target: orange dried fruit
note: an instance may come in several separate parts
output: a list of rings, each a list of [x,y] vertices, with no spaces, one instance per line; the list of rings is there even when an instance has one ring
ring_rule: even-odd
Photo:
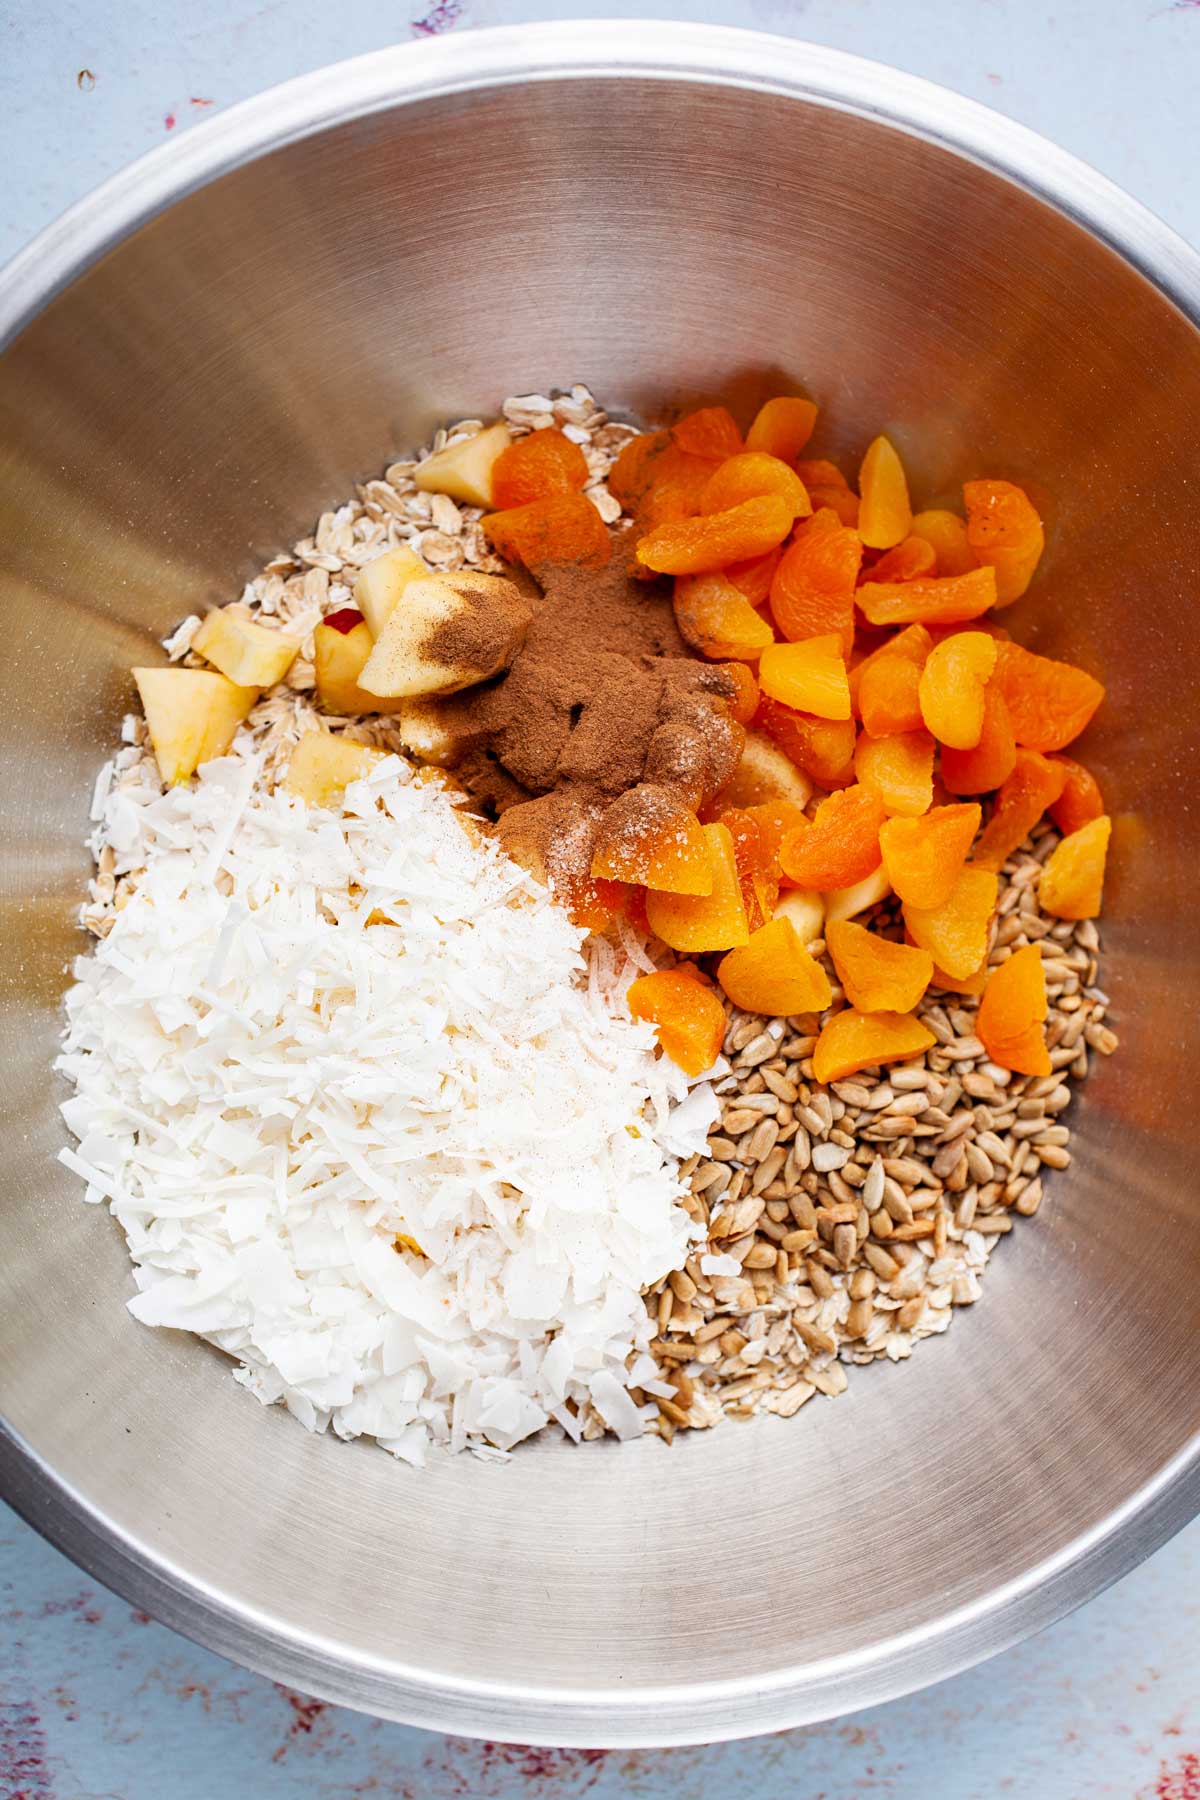
[[[880,863],[879,834],[887,816],[875,796],[857,783],[831,794],[820,804],[813,819],[784,838],[780,853],[781,870],[796,886],[824,891],[851,886],[872,873]]]
[[[1009,641],[999,645],[994,680],[1008,707],[1017,743],[1037,751],[1061,750],[1083,731],[1106,693],[1102,684],[1088,673],[1071,664],[1044,657]]]
[[[957,796],[989,792],[999,788],[1012,772],[1016,761],[1016,743],[1006,702],[992,680],[984,688],[982,728],[977,746],[965,750],[943,747],[941,758],[941,778],[947,791]]]
[[[696,574],[718,570],[730,563],[758,556],[782,542],[794,522],[788,504],[777,495],[761,495],[721,512],[703,516],[677,520],[657,526],[637,543],[637,560],[657,573]]]
[[[701,501],[714,465],[706,460],[686,455],[669,440],[652,466],[652,478],[635,507],[636,532],[639,537],[663,524],[693,517],[701,511]]]
[[[576,563],[588,566],[601,566],[609,560],[611,545],[609,534],[594,506],[580,492],[556,496],[485,516],[482,521],[484,535],[498,554],[507,560],[531,567]]]
[[[871,737],[864,733],[856,746],[854,766],[858,782],[876,796],[889,815],[916,817],[928,811],[933,802],[933,767],[935,746],[933,738],[923,729],[880,737]]]
[[[1055,755],[1048,760],[1064,770],[1065,776],[1063,788],[1059,798],[1048,807],[1052,819],[1064,835],[1069,835],[1105,813],[1105,805],[1100,787],[1094,775],[1082,765],[1067,756]]]
[[[744,1011],[778,1017],[826,1010],[833,996],[827,973],[803,944],[792,923],[784,917],[758,927],[744,946],[731,950],[718,965],[718,981],[732,1003]]]
[[[636,884],[660,891],[706,896],[713,890],[708,848],[699,819],[668,787],[644,782],[624,793],[607,808],[597,827],[590,873],[595,878]]]
[[[994,669],[997,657],[997,642],[984,632],[968,631],[951,634],[931,650],[919,679],[919,699],[925,726],[939,742],[954,749],[967,750],[977,747],[983,730],[985,686]]]
[[[917,624],[905,629],[869,655],[850,674],[851,695],[866,732],[873,736],[881,737],[925,729],[919,699],[919,678],[932,647],[932,639],[924,626]]]
[[[963,490],[968,517],[967,530],[968,543],[980,563],[991,566],[996,572],[998,606],[1006,606],[1026,592],[1044,548],[1044,531],[1041,519],[1023,489],[1008,481],[990,479],[967,482]]]
[[[933,956],[936,965],[954,978],[963,979],[972,975],[986,959],[990,925],[998,893],[998,876],[989,870],[970,865],[962,869],[948,898],[937,907],[926,909],[904,904],[903,911],[905,925],[914,942]]]
[[[929,509],[914,516],[911,528],[912,536],[923,538],[932,548],[936,556],[937,573],[942,576],[962,575],[979,566],[979,561],[969,543],[966,522],[955,513],[944,509]]]
[[[863,459],[859,474],[859,497],[858,530],[864,544],[871,548],[887,550],[908,536],[912,519],[907,483],[902,463],[894,447],[886,437],[880,435],[870,445]]]
[[[899,582],[873,582],[858,588],[856,596],[857,605],[870,623],[877,626],[890,626],[921,622],[928,624],[964,622],[979,617],[996,603],[995,574],[990,568],[969,570],[965,574]]]
[[[765,841],[758,818],[748,809],[734,807],[723,812],[720,821],[729,831],[733,842],[735,862],[749,929],[751,933],[772,917],[779,892],[779,879],[774,857]]]
[[[759,681],[762,691],[770,698],[797,711],[835,720],[849,720],[851,716],[849,688],[841,640],[837,633],[812,638],[802,642],[774,643],[762,651],[759,663]]]
[[[575,925],[586,932],[601,933],[608,929],[624,912],[628,890],[622,883],[608,880],[598,880],[583,876],[566,876],[559,874],[554,877],[551,884],[555,899],[565,908]]]
[[[814,402],[805,398],[788,396],[769,399],[759,410],[746,436],[746,449],[753,451],[764,451],[793,465],[814,431],[818,410]]]
[[[967,995],[976,996],[982,993],[986,985],[989,965],[986,960],[967,976],[960,978],[952,976],[935,963],[930,985],[935,988]]]
[[[980,804],[972,802],[935,807],[920,817],[893,817],[879,831],[883,864],[893,888],[904,904],[928,910],[939,907],[948,899],[963,868],[981,818]]]
[[[756,661],[764,649],[774,643],[774,632],[743,596],[723,574],[713,573],[677,578],[674,585],[674,615],[681,636],[689,647],[700,654],[711,658]]]
[[[732,582],[755,607],[762,607],[767,601],[774,576],[782,555],[782,546],[777,546],[762,555],[729,565],[723,571],[727,579]]]
[[[783,637],[797,642],[836,630],[842,640],[844,654],[848,656],[853,643],[855,586],[862,558],[862,543],[855,533],[839,523],[836,514],[825,507],[801,530],[782,556],[770,585],[770,611]]]
[[[608,489],[626,510],[633,511],[653,483],[655,463],[672,440],[668,431],[651,433],[642,433],[628,440],[613,463],[606,479]]]
[[[724,406],[712,406],[697,410],[685,416],[670,429],[676,445],[686,453],[716,461],[721,461],[743,450],[744,445],[741,433],[730,412]]]
[[[735,690],[734,697],[729,703],[730,713],[740,724],[748,726],[753,720],[760,701],[759,685],[751,669],[743,661],[729,661],[720,665],[723,673],[732,681]]]
[[[1048,1009],[1045,980],[1040,946],[1029,943],[991,970],[976,1015],[976,1032],[992,1062],[1014,1072],[1045,1078],[1053,1072],[1043,1028]]]
[[[821,1030],[813,1054],[813,1075],[818,1082],[826,1084],[845,1078],[865,1068],[880,1066],[908,1059],[929,1049],[936,1041],[933,1033],[912,1014],[887,1011],[870,1013],[848,1008],[835,1014]]]
[[[693,954],[726,949],[748,942],[749,932],[738,874],[732,838],[728,828],[716,822],[702,827],[708,847],[712,886],[709,896],[692,896],[646,891],[646,915],[651,930],[673,949]]]
[[[860,505],[858,496],[853,492],[841,471],[828,460],[800,460],[796,464],[796,471],[804,483],[814,509],[831,509],[843,525],[852,528],[857,527]]]
[[[979,867],[998,871],[1031,831],[1043,814],[1061,795],[1066,778],[1064,769],[1037,752],[1019,748],[1015,754],[1013,771],[998,790],[992,814],[976,848],[974,860]]]
[[[934,548],[923,538],[911,534],[885,553],[863,573],[863,583],[898,583],[935,577],[939,571]]]
[[[909,1012],[919,1003],[933,975],[933,960],[928,951],[884,938],[850,920],[829,922],[824,937],[848,1001],[861,1012]]]
[[[783,705],[763,694],[754,723],[791,761],[817,784],[825,788],[844,787],[854,781],[855,726],[852,720],[836,721],[821,719]]]
[[[706,514],[722,512],[758,496],[773,494],[784,500],[791,510],[793,519],[807,516],[813,511],[807,492],[792,468],[778,458],[761,451],[746,450],[728,458],[716,468],[709,478],[701,497],[700,512]]]
[[[582,450],[557,428],[547,427],[517,438],[501,452],[492,469],[492,500],[496,510],[512,509],[534,501],[584,489],[588,480],[588,466]]]
[[[1040,877],[1038,897],[1042,910],[1056,917],[1071,920],[1095,918],[1100,914],[1107,852],[1111,831],[1111,818],[1102,814],[1062,839],[1051,854]]]
[[[767,867],[779,874],[779,855],[783,840],[792,831],[801,828],[807,819],[802,806],[793,801],[777,799],[747,806],[745,810],[756,821]]]
[[[691,1077],[699,1076],[715,1062],[722,1048],[726,1025],[726,1012],[723,1003],[698,970],[689,964],[647,973],[633,981],[627,991],[627,1001],[632,1018],[654,1024],[658,1041],[665,1054]]]

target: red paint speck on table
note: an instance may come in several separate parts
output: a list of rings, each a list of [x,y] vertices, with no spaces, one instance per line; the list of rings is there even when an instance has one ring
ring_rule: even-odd
[[[452,29],[461,22],[463,14],[462,0],[437,0],[425,17],[412,21],[411,30],[415,36],[435,36]]]
[[[1142,1800],[1200,1800],[1200,1754],[1188,1752],[1172,1765],[1164,1763],[1159,1776],[1153,1786],[1143,1791]]]

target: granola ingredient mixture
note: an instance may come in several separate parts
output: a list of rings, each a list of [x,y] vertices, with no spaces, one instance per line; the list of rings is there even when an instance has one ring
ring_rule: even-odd
[[[589,936],[585,954],[617,956],[630,1015],[654,1029],[665,1061],[712,1081],[722,1116],[682,1166],[693,1241],[646,1291],[656,1337],[627,1371],[636,1418],[663,1436],[761,1410],[791,1414],[815,1392],[842,1392],[847,1363],[902,1357],[973,1299],[993,1244],[1042,1202],[1042,1171],[1067,1167],[1069,1082],[1116,1045],[1097,978],[1099,913],[1110,824],[1095,775],[1061,751],[1085,728],[1104,695],[1093,675],[1019,647],[993,615],[1027,590],[1045,545],[1032,500],[1010,481],[968,481],[963,509],[914,509],[901,457],[884,437],[869,446],[854,486],[834,463],[804,456],[819,411],[799,395],[768,400],[746,433],[717,405],[650,434],[614,423],[577,387],[567,395],[513,399],[495,426],[468,421],[371,484],[203,626],[188,620],[168,646],[178,668],[137,672],[160,769],[173,780],[223,748],[257,756],[261,780],[335,812],[383,749],[399,749],[463,787],[505,853],[550,889]],[[140,877],[103,842],[89,923],[103,936]],[[156,681],[227,683],[151,717]],[[571,1415],[585,1438],[611,1424],[592,1399]],[[469,612],[474,570],[495,581],[495,607]],[[124,781],[142,778],[146,729],[137,720]],[[291,638],[283,683],[266,653]]]

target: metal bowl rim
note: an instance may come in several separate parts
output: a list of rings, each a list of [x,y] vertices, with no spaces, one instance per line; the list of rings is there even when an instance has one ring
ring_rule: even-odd
[[[587,78],[686,81],[767,92],[867,117],[967,158],[1041,199],[1116,252],[1200,331],[1200,256],[1154,214],[1077,158],[1032,131],[933,83],[852,55],[789,38],[720,26],[615,19],[527,23],[381,49],[269,88],[140,158],[62,214],[0,272],[0,349],[7,345],[51,300],[126,237],[186,195],[261,155],[351,120],[402,105],[524,82]],[[986,1596],[864,1650],[757,1677],[640,1689],[570,1690],[440,1679],[282,1631],[271,1619],[203,1586],[118,1531],[0,1419],[0,1494],[43,1535],[109,1586],[206,1646],[327,1699],[434,1729],[543,1744],[624,1746],[711,1742],[808,1723],[888,1700],[960,1671],[1055,1621],[1131,1569],[1200,1511],[1200,1433],[1114,1511],[1053,1555]]]

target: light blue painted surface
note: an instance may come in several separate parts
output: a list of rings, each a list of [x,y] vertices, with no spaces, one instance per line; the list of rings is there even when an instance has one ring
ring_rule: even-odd
[[[939,1688],[837,1724],[734,1746],[627,1753],[509,1750],[421,1733],[306,1701],[192,1646],[98,1588],[0,1508],[0,1800],[516,1800],[651,1800],[996,1800],[1200,1800],[1200,1522],[1113,1591],[1039,1639]],[[1036,127],[1112,176],[1184,233],[1200,243],[1196,145],[1200,83],[1200,0],[787,0],[581,5],[495,0],[206,0],[124,0],[119,11],[101,0],[50,11],[43,0],[10,0],[0,19],[0,167],[14,173],[0,219],[0,260],[110,172],[221,106],[324,63],[433,30],[592,13],[713,19],[791,33],[879,59],[943,82]]]

